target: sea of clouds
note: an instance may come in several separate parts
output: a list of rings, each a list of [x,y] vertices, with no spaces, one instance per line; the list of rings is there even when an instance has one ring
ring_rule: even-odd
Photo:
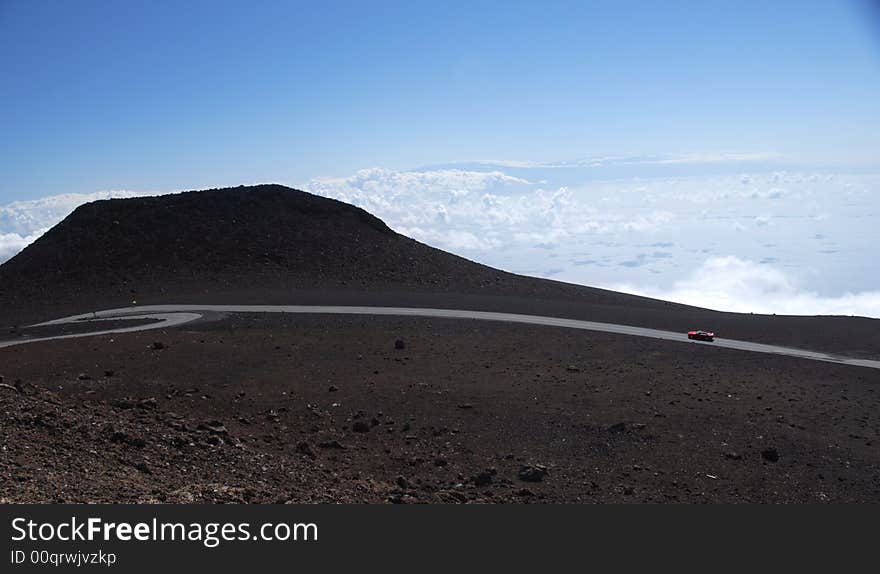
[[[493,266],[520,273],[624,291],[721,310],[786,314],[829,314],[880,317],[880,265],[874,249],[880,239],[880,175],[793,171],[657,173],[606,172],[604,177],[595,178],[595,162],[572,164],[532,164],[525,162],[473,162],[407,171],[372,168],[343,177],[318,178],[298,186],[314,193],[352,203],[380,217],[395,230],[423,242]],[[129,191],[58,195],[33,201],[19,201],[0,207],[0,262],[12,256],[80,204],[97,199],[139,195]]]

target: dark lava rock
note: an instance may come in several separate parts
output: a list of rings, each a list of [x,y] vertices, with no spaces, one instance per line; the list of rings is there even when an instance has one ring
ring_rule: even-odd
[[[328,388],[328,392],[334,392],[338,391],[338,387],[337,387],[334,385],[330,385]]]
[[[91,380],[91,376],[89,374],[85,373],[80,373],[78,376],[78,380]]]
[[[619,422],[608,427],[608,431],[616,433],[624,432],[626,429],[626,424],[622,422]]]
[[[316,455],[309,444],[305,441],[298,443],[296,447],[296,451],[313,459],[316,458]]]
[[[111,442],[123,444],[137,448],[143,448],[146,446],[146,442],[143,438],[137,437],[133,437],[126,433],[121,431],[113,431],[110,437]]]
[[[546,467],[539,465],[526,465],[521,468],[518,473],[518,478],[523,481],[528,482],[541,482],[547,473]]]
[[[352,425],[352,431],[359,433],[364,433],[368,432],[371,428],[370,424],[365,421],[357,420]]]
[[[405,342],[401,339],[397,339],[394,344],[395,349],[400,350],[406,349],[405,348]]]
[[[406,489],[409,487],[409,483],[406,478],[402,476],[398,476],[395,482],[396,482],[397,486],[402,489]]]
[[[741,460],[742,456],[739,454],[735,452],[727,452],[729,453],[725,453],[725,458],[729,459],[730,460]]]
[[[342,450],[346,448],[344,445],[337,440],[333,440],[331,441],[325,441],[318,444],[319,448],[333,449]]]
[[[146,441],[142,438],[136,437],[132,437],[128,440],[128,444],[136,448],[144,448],[146,445]]]
[[[218,421],[208,421],[210,422],[199,424],[198,429],[202,430],[206,430],[213,434],[228,434],[228,430],[222,422]]]
[[[138,402],[138,407],[145,409],[155,409],[158,405],[158,401],[154,397],[150,397],[142,400]]]
[[[105,370],[104,372],[104,376],[107,378],[113,377],[115,374],[116,373],[112,370]]]
[[[762,451],[761,455],[764,460],[771,462],[776,462],[779,460],[779,456],[778,451],[774,448],[769,448]]]
[[[574,365],[570,365],[565,369],[569,372],[571,372],[576,373],[581,371],[582,370],[578,367]]]
[[[486,471],[480,473],[474,477],[474,482],[475,486],[479,487],[486,486],[492,483],[493,477],[491,472]]]
[[[157,341],[156,341],[152,343],[151,348],[154,350],[160,350],[165,349],[165,347],[164,343]]]

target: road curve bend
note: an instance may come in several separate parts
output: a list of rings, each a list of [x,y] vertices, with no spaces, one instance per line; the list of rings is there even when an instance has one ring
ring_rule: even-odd
[[[76,323],[128,319],[155,319],[152,323],[72,334],[0,341],[0,348],[29,343],[101,335],[142,331],[179,326],[201,318],[203,313],[210,312],[229,313],[274,313],[373,315],[444,318],[482,320],[578,329],[644,337],[746,351],[779,355],[856,366],[880,369],[880,361],[845,357],[807,350],[719,338],[712,343],[690,340],[685,333],[673,332],[633,326],[562,318],[509,313],[448,309],[392,307],[292,305],[215,305],[182,304],[178,305],[155,305],[119,308],[61,318],[30,326],[39,327]]]

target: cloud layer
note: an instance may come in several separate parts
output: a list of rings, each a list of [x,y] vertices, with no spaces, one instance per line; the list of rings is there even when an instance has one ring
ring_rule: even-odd
[[[0,207],[0,263],[10,258],[63,219],[79,205],[101,199],[133,197],[142,194],[126,191],[105,191],[86,194],[62,194],[34,200],[12,202]]]
[[[880,243],[880,180],[877,176],[816,173],[762,172],[679,177],[628,178],[587,182],[575,179],[553,187],[541,178],[543,165],[531,169],[521,161],[514,177],[494,165],[487,171],[470,171],[452,167],[411,172],[371,169],[343,178],[315,180],[305,186],[315,193],[353,203],[383,218],[393,229],[427,243],[511,271],[584,284],[622,287],[629,291],[722,310],[806,314],[854,314],[880,317],[876,288],[880,265],[869,246]]]
[[[544,164],[519,163],[515,166],[448,167],[409,171],[368,168],[346,177],[314,179],[299,188],[357,205],[385,220],[393,229],[431,245],[513,272],[623,290],[721,310],[805,314],[853,314],[880,317],[880,298],[877,290],[880,268],[873,246],[880,243],[880,176],[773,171],[665,177],[633,177],[584,181],[579,170],[553,169],[567,176],[548,183]],[[55,196],[33,201],[19,201],[0,207],[0,261],[6,260],[85,201],[145,194],[121,191]]]
[[[703,307],[727,311],[800,315],[851,315],[880,317],[880,291],[871,291],[856,293],[846,293],[834,297],[822,296],[806,289],[790,276],[778,270],[759,263],[731,256],[710,258],[684,278],[675,282],[671,289],[620,284],[607,286],[615,290]]]

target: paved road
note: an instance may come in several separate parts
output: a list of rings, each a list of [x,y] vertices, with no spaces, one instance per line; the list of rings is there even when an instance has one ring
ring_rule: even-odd
[[[674,332],[631,326],[561,318],[507,313],[464,310],[421,308],[347,306],[263,305],[152,305],[108,310],[62,318],[31,326],[36,327],[74,323],[126,319],[155,319],[151,323],[74,334],[0,341],[0,348],[35,342],[119,333],[133,332],[172,327],[185,324],[202,317],[202,313],[214,312],[225,313],[278,313],[378,315],[472,319],[548,326],[604,332],[645,337],[754,352],[790,356],[813,360],[880,369],[880,361],[841,357],[819,352],[720,338],[711,343],[689,340],[685,333]]]

